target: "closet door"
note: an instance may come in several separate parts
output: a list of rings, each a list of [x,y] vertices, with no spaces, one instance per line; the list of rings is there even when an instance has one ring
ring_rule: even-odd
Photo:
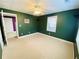
[[[78,22],[78,28],[76,40],[77,47],[76,51],[77,49],[77,55],[76,53],[77,59],[79,59],[79,20]]]
[[[3,25],[4,24],[4,20],[2,19],[4,19],[3,15],[3,11],[1,11],[0,16],[0,24],[1,30],[2,40],[4,44],[7,44],[7,42],[6,39],[7,41],[5,29]]]

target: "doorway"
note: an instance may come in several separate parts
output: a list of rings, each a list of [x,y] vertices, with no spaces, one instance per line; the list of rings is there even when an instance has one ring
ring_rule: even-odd
[[[4,38],[5,35],[5,39],[3,39],[4,44],[6,43],[4,42],[5,40],[8,45],[8,39],[11,38],[9,39],[17,37],[15,38],[18,38],[19,37],[18,32],[18,28],[17,19],[17,15],[16,14],[8,13],[1,11],[0,15],[1,13],[1,19],[2,23],[1,21],[2,25],[1,23],[2,27],[2,32],[3,30],[2,34],[3,33],[2,37]]]
[[[7,39],[16,37],[17,36],[16,29],[16,18],[15,17],[5,16],[4,17],[4,22],[5,24],[4,25],[6,33]]]
[[[79,57],[79,25],[78,23],[78,28],[76,40],[76,48],[77,52],[76,50],[77,54],[76,52],[76,58],[78,59]],[[78,22],[79,22],[79,21],[78,20]]]

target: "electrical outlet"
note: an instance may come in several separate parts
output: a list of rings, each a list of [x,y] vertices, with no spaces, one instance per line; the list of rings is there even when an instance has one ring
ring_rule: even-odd
[[[29,34],[31,33],[30,31]]]
[[[50,31],[48,34],[50,35]]]
[[[23,33],[20,34],[23,35]]]

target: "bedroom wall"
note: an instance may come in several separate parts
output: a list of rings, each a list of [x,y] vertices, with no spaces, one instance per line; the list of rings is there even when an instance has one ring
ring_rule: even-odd
[[[10,10],[2,8],[0,8],[0,10],[3,10],[5,12],[17,14],[18,23],[18,27],[19,35],[20,36],[26,35],[30,33],[34,33],[37,32],[37,24],[36,26],[37,22],[37,17],[30,15],[20,12]],[[24,19],[28,19],[27,18],[31,21],[30,22],[29,24],[25,24],[24,21]]]
[[[78,12],[79,14],[79,10],[77,9],[75,10],[73,10],[61,12],[47,15],[39,17],[38,20],[39,22],[38,27],[39,27],[38,31],[45,34],[59,38],[63,39],[68,41],[75,42],[76,32],[77,34],[78,22],[77,24],[78,20],[78,18],[77,20],[75,16]],[[57,20],[57,29],[55,33],[53,32],[49,32],[46,30],[47,24],[47,17],[52,16],[54,15],[57,15],[58,19]]]

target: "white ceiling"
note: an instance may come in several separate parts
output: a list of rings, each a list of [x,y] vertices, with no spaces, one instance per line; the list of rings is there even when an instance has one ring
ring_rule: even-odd
[[[43,10],[44,14],[48,14],[62,11],[66,11],[67,10],[79,8],[79,0],[38,0],[39,2],[40,7],[44,10],[44,12]],[[37,2],[34,0],[0,0],[0,7],[9,9],[22,12],[29,14],[34,14],[31,12],[30,11],[34,9],[34,7]]]

